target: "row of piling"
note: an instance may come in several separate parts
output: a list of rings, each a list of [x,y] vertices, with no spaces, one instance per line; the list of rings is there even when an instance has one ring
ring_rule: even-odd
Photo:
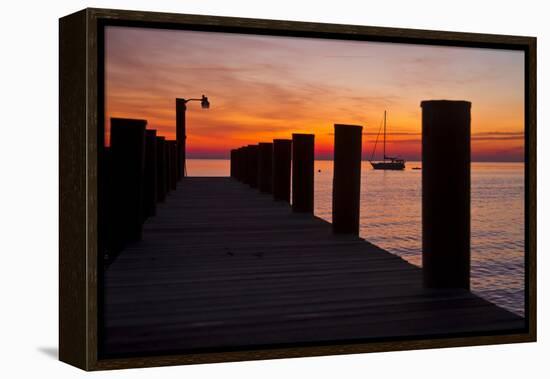
[[[424,285],[433,288],[470,288],[470,282],[470,113],[471,103],[466,101],[431,100],[421,102],[422,112],[422,257]],[[292,195],[291,207],[294,212],[313,213],[314,199],[314,134],[292,134],[292,140],[276,139],[272,142],[245,146],[231,150],[231,177],[267,193],[272,193],[274,199],[289,202]],[[359,234],[360,213],[362,126],[335,124],[334,129],[334,161],[332,207],[332,228],[334,233]]]
[[[465,101],[422,101],[422,253],[424,284],[429,287],[444,288],[453,287],[470,288],[470,103]],[[115,254],[130,243],[141,239],[143,224],[147,218],[155,215],[157,202],[162,202],[170,191],[174,190],[184,174],[178,143],[157,135],[155,130],[146,130],[147,120],[111,118],[111,141],[103,156],[101,182],[104,189],[99,202],[107,205],[101,208],[101,239],[108,254]],[[289,202],[294,212],[314,213],[314,134],[293,134],[291,139],[275,139],[271,142],[244,146],[231,151],[230,171],[233,178],[265,193],[271,193],[274,200]],[[359,234],[361,171],[362,126],[335,124],[334,129],[334,154],[332,228],[334,233]]]
[[[111,118],[110,139],[110,146],[105,148],[103,169],[104,201],[106,205],[104,208],[103,227],[105,237],[103,241],[108,258],[112,258],[129,243],[141,240],[143,225],[145,221],[156,214],[156,204],[164,201],[168,193],[176,189],[178,183],[183,176],[178,161],[177,142],[158,135],[156,130],[147,129],[147,120],[121,118]]]
[[[292,139],[275,139],[271,142],[262,142],[257,144],[244,146],[230,151],[230,176],[264,193],[272,193],[274,200],[291,202],[291,207],[294,212],[305,213],[313,213],[314,207],[314,144],[315,138],[313,134],[292,134]],[[359,234],[360,189],[361,165],[362,126],[354,125],[335,124],[334,129],[335,142],[334,147],[333,211],[333,220],[332,224],[334,233],[344,233]]]

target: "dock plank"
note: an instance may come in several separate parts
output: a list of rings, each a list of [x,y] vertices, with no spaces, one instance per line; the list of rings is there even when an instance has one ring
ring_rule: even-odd
[[[310,215],[292,213],[288,204],[273,201],[270,195],[262,194],[230,178],[185,178],[157,209],[157,214],[144,224],[143,240],[127,247],[105,271],[104,335],[103,354],[109,355],[165,353],[207,348],[234,348],[243,346],[357,340],[385,337],[425,336],[469,332],[486,332],[524,328],[524,319],[464,290],[434,290],[422,288],[421,269],[359,237],[332,234],[330,223]]]

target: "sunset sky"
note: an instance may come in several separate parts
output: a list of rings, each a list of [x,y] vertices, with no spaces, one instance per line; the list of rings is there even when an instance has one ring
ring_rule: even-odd
[[[363,157],[368,158],[383,118],[384,109],[388,111],[388,153],[410,160],[420,160],[421,100],[435,99],[467,100],[472,102],[472,159],[482,161],[523,161],[524,97],[524,52],[502,50],[428,46],[384,43],[262,36],[120,27],[108,26],[105,35],[106,139],[110,117],[128,117],[148,120],[148,127],[171,139],[175,139],[175,97],[199,97],[203,94],[209,97],[211,108],[203,111],[198,103],[189,103],[187,113],[187,150],[189,158],[227,158],[230,149],[248,144],[270,141],[274,138],[290,138],[292,133],[314,133],[317,159],[332,158],[333,126],[337,122],[364,125]]]

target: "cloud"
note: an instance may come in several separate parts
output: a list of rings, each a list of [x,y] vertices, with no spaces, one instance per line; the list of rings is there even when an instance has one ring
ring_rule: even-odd
[[[363,124],[366,144],[376,136],[384,109],[388,109],[392,117],[390,137],[396,146],[418,145],[420,140],[420,99],[446,91],[457,96],[474,92],[480,96],[476,100],[477,119],[494,120],[495,110],[503,109],[502,93],[479,90],[475,85],[500,82],[505,76],[484,58],[488,54],[480,49],[472,49],[461,55],[455,50],[419,46],[300,38],[293,38],[216,33],[108,27],[106,38],[106,117],[118,116],[148,119],[150,128],[156,128],[160,134],[173,137],[175,130],[175,97],[199,97],[202,93],[209,97],[213,107],[205,112],[196,104],[189,104],[187,115],[190,154],[220,154],[237,145],[290,136],[293,131],[314,133],[320,150],[331,151],[333,123]],[[494,121],[490,124],[494,132],[484,126],[471,138],[478,143],[516,145],[523,137],[522,133],[508,134],[492,127],[498,123]],[[498,115],[512,123],[521,125],[523,115],[506,115],[507,108]],[[512,98],[515,109],[518,101]]]
[[[357,58],[358,59],[370,59],[374,57],[370,55],[326,55],[322,57],[325,58],[336,58],[353,59]]]

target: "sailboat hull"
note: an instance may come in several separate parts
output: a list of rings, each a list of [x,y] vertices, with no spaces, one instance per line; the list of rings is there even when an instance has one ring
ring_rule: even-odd
[[[374,170],[404,170],[405,168],[405,163],[403,162],[370,162]]]
[[[370,162],[374,170],[405,170],[405,160],[395,157],[388,156],[386,153],[386,111],[384,111],[384,122],[383,151],[383,161],[376,162],[371,160]],[[379,131],[376,140],[371,157],[373,157],[376,150],[376,145],[378,141]]]

